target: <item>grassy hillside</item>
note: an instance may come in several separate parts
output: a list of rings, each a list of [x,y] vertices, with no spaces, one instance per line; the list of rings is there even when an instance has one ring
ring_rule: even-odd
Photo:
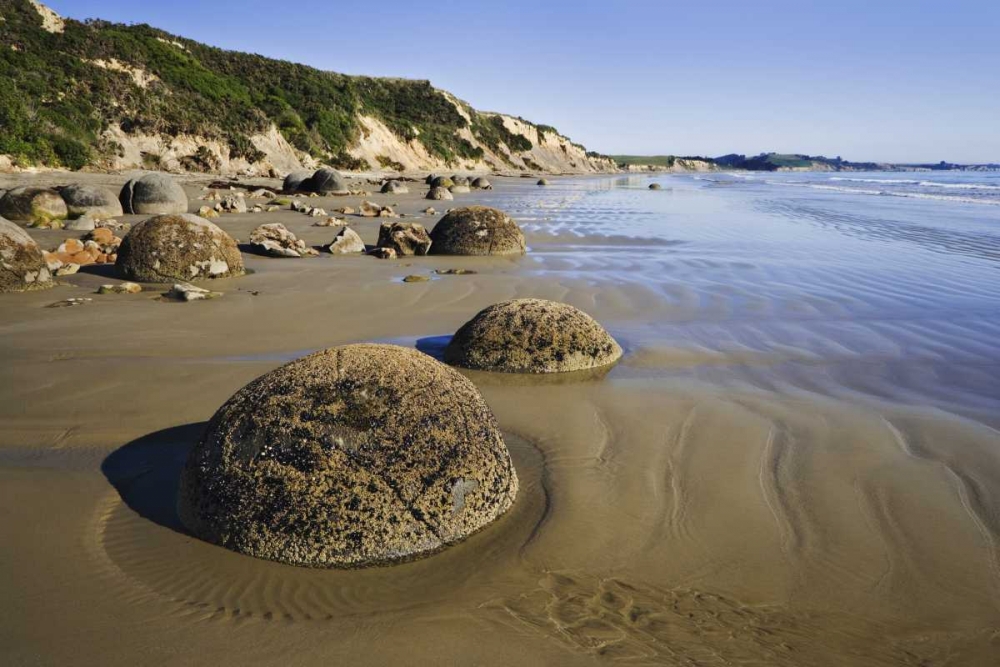
[[[465,108],[469,122],[446,96],[425,81],[347,76],[251,54],[226,51],[172,35],[146,25],[121,25],[100,21],[80,22],[67,19],[62,34],[44,31],[41,16],[27,0],[0,0],[0,151],[21,165],[40,164],[77,168],[118,150],[101,136],[113,124],[130,133],[202,136],[227,142],[234,156],[259,159],[248,137],[275,124],[287,140],[298,149],[342,168],[362,167],[347,152],[360,133],[359,114],[375,116],[404,141],[418,136],[431,154],[446,161],[481,158],[484,150],[455,135],[457,130],[468,127],[483,145],[494,148],[502,142],[517,152],[533,148],[528,138],[508,132],[499,117]],[[144,88],[136,84],[129,72],[98,67],[95,61],[136,68],[156,78]]]
[[[627,155],[612,155],[611,158],[618,164],[626,167],[632,165],[663,167],[664,168],[672,168],[675,164],[677,160],[695,160],[708,162],[712,162],[711,158],[692,156],[659,155],[649,156]]]

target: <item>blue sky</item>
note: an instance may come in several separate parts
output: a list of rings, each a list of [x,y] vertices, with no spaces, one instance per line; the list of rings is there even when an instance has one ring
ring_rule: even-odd
[[[46,0],[61,15],[150,24],[199,41],[347,73],[425,78],[482,109],[506,112],[551,125],[594,150],[609,153],[718,155],[767,151],[820,153],[858,160],[1000,162],[1000,0],[819,1],[740,0],[686,1],[495,0],[489,3],[469,1],[279,2],[274,0],[138,2],[134,0]]]

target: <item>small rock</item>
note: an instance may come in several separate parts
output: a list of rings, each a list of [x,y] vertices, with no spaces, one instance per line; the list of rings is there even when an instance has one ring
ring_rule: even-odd
[[[164,294],[164,297],[169,299],[187,302],[191,301],[211,299],[223,295],[219,292],[213,292],[209,290],[186,283],[176,283],[168,292]]]
[[[275,257],[281,257],[298,258],[317,255],[317,251],[308,246],[280,223],[269,223],[257,227],[250,235],[250,244],[257,251],[263,254]]]
[[[407,283],[422,282],[426,282],[430,279],[426,276],[412,274],[404,277],[403,282]]]
[[[363,253],[365,250],[365,244],[359,235],[353,230],[348,227],[343,227],[338,233],[326,249],[333,254],[340,254]]]
[[[82,305],[92,301],[92,298],[83,297],[73,297],[52,303],[47,306],[49,308],[55,308],[70,307]]]
[[[429,208],[424,209],[423,213],[427,215],[432,215],[436,214],[435,208],[431,207],[427,207]]]
[[[218,218],[220,214],[215,208],[205,205],[200,207],[198,211],[198,215],[202,217],[207,219]]]
[[[136,283],[127,281],[116,284],[104,284],[99,287],[96,293],[99,294],[134,294],[142,291],[142,287]]]
[[[105,245],[110,244],[114,241],[115,237],[112,231],[105,227],[92,230],[87,236],[88,239],[102,246]]]
[[[457,269],[438,269],[434,271],[435,274],[442,275],[469,275],[478,273],[474,270],[464,269],[459,268]]]
[[[339,226],[343,226],[347,225],[347,221],[345,219],[333,217],[329,217],[324,220],[314,222],[312,226],[324,227]]]
[[[371,256],[381,259],[395,259],[397,255],[396,251],[392,248],[384,247],[378,247],[367,253]]]
[[[262,198],[272,199],[276,197],[276,193],[273,192],[264,188],[260,188],[250,192],[247,196],[250,198]]]
[[[95,229],[96,225],[95,219],[88,215],[84,215],[74,220],[67,222],[64,227],[65,229],[73,231],[90,231]]]
[[[379,205],[369,201],[363,201],[360,207],[359,215],[363,217],[379,217],[383,208]]]
[[[247,213],[247,205],[244,197],[240,194],[227,195],[220,203],[223,211],[240,214]]]
[[[68,264],[63,264],[54,270],[54,274],[57,276],[65,276],[72,275],[78,272],[80,268],[79,264],[70,263]]]
[[[356,213],[355,209],[351,207],[343,207],[335,210],[335,211],[344,215],[352,215]]]
[[[303,211],[307,206],[302,202],[298,200],[292,200],[289,206],[291,210],[296,212]]]
[[[311,208],[307,211],[307,215],[311,217],[325,217],[329,214],[322,208],[317,207],[315,208]]]

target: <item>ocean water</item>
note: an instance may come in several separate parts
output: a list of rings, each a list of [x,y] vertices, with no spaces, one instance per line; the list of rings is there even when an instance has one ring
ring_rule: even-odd
[[[887,400],[981,415],[1000,409],[1000,205],[1000,173],[871,173],[687,174],[560,180],[548,188],[518,184],[524,196],[496,195],[497,202],[523,224],[531,246],[529,268],[542,276],[585,277],[594,288],[594,306],[618,313],[607,323],[645,366],[650,359],[662,359],[662,373],[693,375],[705,380],[820,393],[864,401]],[[652,181],[663,189],[649,191]]]

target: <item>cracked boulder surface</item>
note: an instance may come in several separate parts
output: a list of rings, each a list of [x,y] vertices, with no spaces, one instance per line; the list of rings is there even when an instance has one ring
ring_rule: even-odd
[[[391,564],[432,554],[475,533],[503,515],[512,505],[519,487],[516,473],[493,415],[474,385],[460,373],[416,350],[389,345],[359,344],[328,349],[295,361],[254,380],[229,399],[212,418],[199,444],[192,450],[181,476],[177,510],[184,525],[198,537],[246,555],[294,565],[349,568]]]
[[[170,282],[176,280],[186,281],[237,276],[244,274],[243,260],[235,240],[219,227],[208,220],[192,214],[155,216],[135,225],[123,239],[118,251],[115,269],[122,278],[142,282]]]
[[[12,222],[0,217],[0,293],[49,288],[53,285],[51,275],[41,250],[29,234]]]
[[[145,214],[149,215],[182,214],[188,211],[188,199],[182,187],[172,178],[166,174],[154,172],[128,181],[123,187],[120,193],[119,198],[123,211],[129,214]]]
[[[601,325],[587,314],[567,304],[539,299],[516,299],[488,306],[458,330],[445,350],[444,359],[446,363],[470,369],[511,373],[555,373],[599,368],[616,362],[622,356],[622,349]]]
[[[432,241],[430,255],[523,255],[527,251],[524,235],[516,222],[501,210],[482,206],[471,206],[452,210],[437,223],[429,235]]]

